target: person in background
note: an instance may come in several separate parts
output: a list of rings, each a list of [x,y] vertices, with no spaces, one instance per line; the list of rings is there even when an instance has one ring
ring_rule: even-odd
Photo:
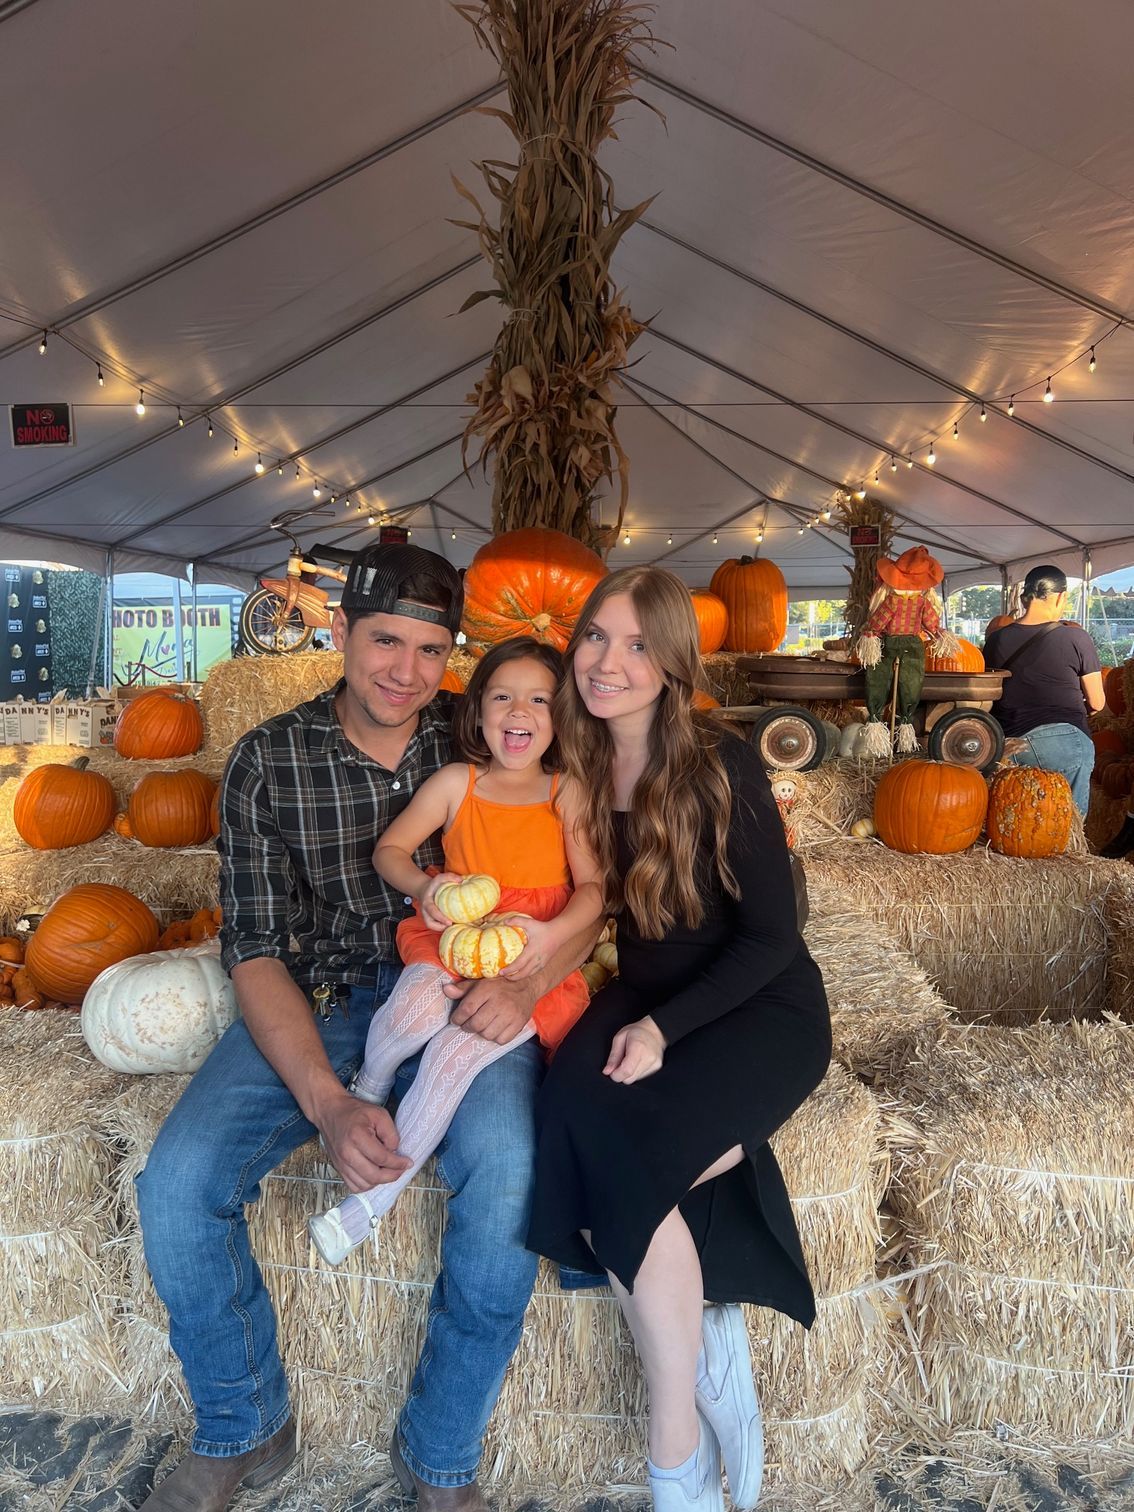
[[[1067,576],[1056,567],[1041,564],[1027,573],[1021,596],[1022,617],[990,632],[984,646],[985,665],[990,669],[1006,669],[1010,674],[992,711],[1009,738],[1023,739],[1024,745],[1009,757],[1015,764],[1059,772],[1068,779],[1077,809],[1085,816],[1089,800],[1089,780],[1095,757],[1086,716],[1103,708],[1105,701],[1099,658],[1092,639],[1082,627],[1064,620],[1067,598]]]

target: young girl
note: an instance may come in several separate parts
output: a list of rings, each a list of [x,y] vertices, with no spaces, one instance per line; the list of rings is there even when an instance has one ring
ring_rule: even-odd
[[[525,1029],[507,1044],[496,1044],[448,1022],[452,1005],[441,989],[455,977],[438,959],[439,934],[452,922],[435,903],[438,888],[465,875],[488,874],[501,885],[496,917],[514,915],[528,937],[524,951],[503,974],[514,980],[531,975],[566,940],[597,919],[603,906],[595,862],[576,836],[574,796],[568,785],[560,786],[551,704],[562,667],[559,652],[530,638],[518,637],[496,646],[477,664],[454,722],[455,743],[467,762],[449,764],[429,779],[386,830],[374,851],[374,865],[385,880],[418,902],[419,916],[401,922],[396,939],[405,968],[390,999],[375,1013],[368,1034],[364,1063],[351,1089],[357,1098],[384,1104],[400,1064],[426,1046],[416,1078],[397,1112],[400,1152],[412,1162],[397,1180],[351,1196],[331,1210],[308,1221],[311,1239],[325,1260],[337,1264],[362,1241],[439,1143],[473,1078],[493,1061],[535,1034],[551,1054],[588,1003],[587,986],[577,971],[539,1000]],[[430,877],[415,864],[412,853],[435,831],[442,830],[447,871]]]
[[[605,892],[617,914],[620,976],[600,991],[553,1061],[537,1102],[538,1157],[528,1247],[578,1269],[607,1273],[638,1346],[650,1394],[649,1479],[655,1512],[723,1512],[722,1456],[735,1508],[754,1508],[761,1487],[762,1433],[740,1301],[774,1307],[810,1326],[815,1306],[783,1180],[767,1141],[822,1079],[831,1053],[829,1020],[821,977],[800,938],[784,829],[756,749],[692,708],[699,667],[698,635],[688,591],[672,573],[653,565],[610,573],[592,592],[576,624],[554,710],[566,769],[581,793],[579,825],[598,860]]]

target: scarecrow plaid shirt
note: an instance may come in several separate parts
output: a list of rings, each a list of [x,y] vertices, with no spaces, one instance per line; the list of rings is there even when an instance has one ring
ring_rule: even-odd
[[[923,632],[931,637],[936,636],[940,628],[939,614],[928,593],[890,589],[869,619],[865,632],[880,636],[915,636]]]
[[[398,923],[412,912],[405,896],[382,881],[372,866],[375,842],[426,779],[450,759],[451,694],[439,693],[420,713],[418,727],[393,773],[348,742],[334,710],[335,688],[247,733],[235,746],[223,777],[219,850],[221,855],[222,961],[226,971],[244,961],[266,957],[284,960],[298,984],[305,989],[320,983],[358,984],[373,981],[378,963],[398,961],[394,934]],[[421,867],[443,863],[439,836],[433,836],[414,856]]]

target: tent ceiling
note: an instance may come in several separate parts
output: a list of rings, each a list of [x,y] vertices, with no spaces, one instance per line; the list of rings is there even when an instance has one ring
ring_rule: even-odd
[[[1125,0],[1100,0],[1085,13],[1045,0],[955,0],[947,16],[897,0],[658,0],[655,34],[670,44],[650,60],[642,92],[667,118],[630,106],[605,158],[623,204],[658,196],[620,248],[615,275],[651,328],[638,342],[620,424],[631,463],[630,545],[616,549],[619,563],[662,558],[693,582],[754,543],[757,526],[796,594],[842,591],[849,555],[817,518],[837,487],[863,481],[899,513],[903,545],[925,539],[948,566],[951,583],[993,580],[1041,558],[1097,573],[1134,562],[1134,203],[1134,127],[1127,79],[1134,15]],[[279,566],[273,514],[314,503],[313,480],[368,506],[408,512],[416,537],[465,563],[488,530],[490,486],[477,470],[462,475],[459,439],[468,391],[483,367],[500,315],[494,300],[457,315],[466,294],[488,284],[449,175],[476,187],[473,159],[510,154],[501,126],[467,109],[494,96],[495,69],[446,0],[341,0],[317,25],[303,0],[199,0],[195,6],[34,0],[0,7],[0,87],[14,150],[0,164],[6,233],[0,255],[0,392],[5,403],[68,400],[77,407],[75,448],[0,453],[0,554],[159,570],[194,561],[201,576],[233,581]],[[361,544],[369,537],[364,511],[339,505],[305,537]],[[1058,402],[1041,402],[1048,373]],[[1097,372],[1081,356],[1095,342]]]

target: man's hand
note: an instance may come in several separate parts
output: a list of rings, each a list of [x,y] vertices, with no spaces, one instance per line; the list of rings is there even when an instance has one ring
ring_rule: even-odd
[[[449,872],[442,872],[430,878],[427,885],[418,900],[422,919],[431,929],[442,932],[455,922],[438,909],[434,902],[435,894],[441,886],[451,883],[459,883],[464,879],[460,874]]]
[[[510,923],[523,930],[526,937],[526,943],[520,955],[499,974],[508,981],[524,981],[543,970],[552,956],[557,945],[557,934],[551,924],[517,913],[494,916],[494,923]]]
[[[385,1109],[353,1097],[344,1091],[341,1099],[335,1099],[329,1110],[323,1113],[317,1124],[332,1161],[353,1193],[395,1180],[412,1162],[397,1152],[398,1136],[394,1121]]]
[[[539,995],[529,981],[511,982],[500,976],[491,979],[454,981],[445,985],[444,992],[455,1004],[450,1021],[494,1043],[507,1044],[519,1034],[529,1019]]]
[[[663,1063],[666,1041],[653,1019],[649,1016],[632,1023],[616,1033],[603,1073],[616,1082],[627,1084],[640,1080],[658,1071]]]

